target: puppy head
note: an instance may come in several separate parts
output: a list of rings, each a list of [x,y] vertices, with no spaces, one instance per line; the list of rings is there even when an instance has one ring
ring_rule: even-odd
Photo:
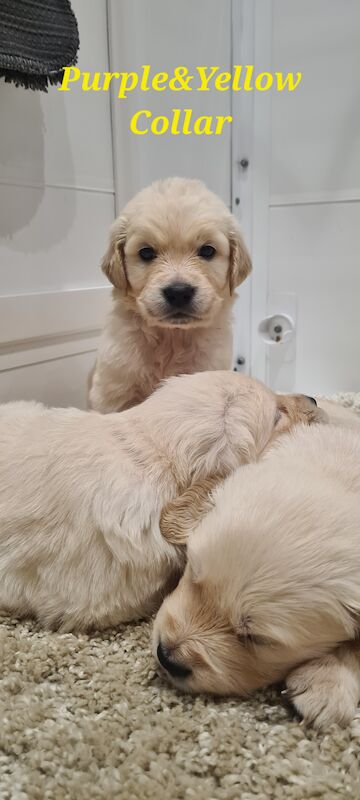
[[[340,642],[354,637],[356,628],[354,618],[337,596],[334,580],[334,564],[328,565],[305,544],[286,544],[287,531],[280,528],[278,539],[270,536],[255,507],[242,523],[243,496],[237,497],[239,479],[224,496],[224,490],[217,490],[223,502],[207,515],[189,540],[187,567],[178,587],[164,602],[155,620],[153,639],[154,654],[166,677],[177,687],[186,691],[246,695],[256,689],[281,680],[295,665],[329,651]],[[243,472],[254,472],[248,479],[256,482],[256,471],[259,467],[249,466]],[[266,499],[261,495],[256,502],[267,507]],[[240,506],[234,520],[235,496]],[[323,578],[327,568],[329,583]]]
[[[141,314],[148,324],[166,327],[192,327],[209,325],[238,285],[246,278],[251,269],[251,262],[236,222],[221,199],[211,192],[200,181],[177,178],[171,178],[153,184],[135,196],[112,226],[109,246],[102,263],[102,269],[113,284],[127,298],[127,302]]]
[[[295,425],[300,423],[305,425],[309,425],[328,422],[328,415],[323,409],[319,408],[315,399],[306,395],[298,394],[288,394],[284,395],[278,394],[276,398],[278,421],[276,429],[276,434],[286,431]]]
[[[163,536],[173,544],[186,543],[189,534],[196,524],[198,516],[208,509],[209,495],[213,487],[239,466],[256,461],[275,440],[298,424],[310,425],[326,421],[326,414],[317,407],[314,400],[303,395],[277,395],[257,380],[231,371],[212,371],[168,379],[142,406],[142,417],[149,415],[149,424],[157,442],[162,442],[171,453],[173,469],[178,475],[179,496],[167,504],[163,510],[160,523]]]
[[[274,393],[258,381],[229,370],[198,373],[169,379],[141,406],[141,417],[151,429],[151,434],[170,456],[173,470],[177,472],[179,486],[184,489],[196,481],[206,479],[215,474],[227,475],[240,465],[256,460],[272,439],[286,431],[297,421],[308,421],[317,409],[310,400],[301,396],[281,396]]]

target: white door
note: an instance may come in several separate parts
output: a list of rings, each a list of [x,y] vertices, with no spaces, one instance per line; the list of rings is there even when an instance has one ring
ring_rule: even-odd
[[[174,175],[201,179],[233,209],[240,222],[246,241],[250,244],[250,227],[249,178],[240,165],[241,155],[251,138],[251,108],[246,104],[243,110],[240,97],[234,110],[234,98],[231,91],[216,91],[212,86],[209,91],[175,92],[169,90],[141,92],[138,88],[129,94],[126,100],[113,97],[114,143],[117,211],[136,192],[154,180]],[[241,63],[241,57],[245,62],[252,49],[251,41],[244,39],[248,35],[247,24],[251,11],[242,0],[182,0],[180,5],[166,0],[110,0],[110,61],[112,70],[141,71],[142,65],[150,64],[152,73],[165,71],[171,74],[180,64],[188,67],[190,75],[199,66],[218,66],[221,71],[231,71],[233,63]],[[170,116],[174,108],[184,109],[191,108],[194,116],[209,115],[233,116],[233,124],[225,126],[221,135],[198,136],[194,134],[186,135],[134,135],[130,133],[130,121],[136,110],[145,109],[157,114]],[[240,287],[235,309],[234,360],[240,355],[244,363],[238,369],[247,371],[250,359],[250,280]]]
[[[105,93],[87,95],[75,87],[69,93],[59,93],[56,87],[49,88],[48,94],[17,88],[0,80],[1,123],[0,128],[0,402],[17,399],[37,399],[53,405],[73,405],[85,407],[87,375],[93,363],[109,293],[106,280],[100,271],[99,262],[105,248],[108,229],[114,217],[114,189],[109,96]],[[108,70],[108,62],[106,0],[72,0],[78,21],[81,39],[79,66],[83,69]]]
[[[360,91],[358,79],[360,68],[360,5],[358,0],[302,0],[301,4],[293,0],[256,0],[257,12],[264,11],[263,26],[255,27],[255,51],[271,61],[272,68],[303,73],[301,84],[293,93],[273,93],[255,97],[255,139],[258,143],[253,165],[257,195],[253,203],[253,241],[254,261],[252,331],[252,368],[254,374],[268,381],[275,389],[298,390],[314,393],[360,390]],[[258,332],[258,326],[265,317],[284,313],[295,326],[283,345],[281,338],[287,322],[280,326],[278,343],[266,344],[266,326],[263,322],[263,339]],[[270,321],[270,338],[274,338],[274,320]]]

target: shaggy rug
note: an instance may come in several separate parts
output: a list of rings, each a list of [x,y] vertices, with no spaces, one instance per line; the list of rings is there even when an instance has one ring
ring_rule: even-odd
[[[248,701],[193,698],[178,694],[157,676],[149,646],[151,624],[132,625],[93,636],[60,635],[41,631],[36,625],[0,619],[0,800],[7,800],[143,800],[269,800],[360,799],[360,713],[346,731],[335,726],[324,735],[302,728],[282,704],[275,689],[258,694]],[[336,396],[339,401],[360,413],[360,394]]]

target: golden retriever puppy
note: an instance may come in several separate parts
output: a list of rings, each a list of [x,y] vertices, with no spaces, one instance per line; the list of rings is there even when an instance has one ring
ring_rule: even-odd
[[[217,371],[170,379],[141,405],[120,414],[103,415],[71,409],[49,409],[37,403],[11,403],[0,407],[0,608],[16,615],[34,615],[44,624],[64,631],[113,625],[150,614],[160,603],[169,584],[178,578],[184,566],[185,549],[168,542],[161,534],[159,523],[162,507],[180,494],[215,475],[226,476],[238,466],[257,459],[274,439],[300,420],[312,421],[315,407],[309,399],[302,397],[278,397],[259,382],[232,372]]]
[[[360,560],[360,430],[350,416],[348,426],[329,424],[309,428],[297,426],[268,450],[261,461],[233,474],[211,492],[210,509],[190,535],[188,547],[188,561],[185,572],[177,588],[164,602],[157,616],[154,631],[154,651],[160,665],[175,686],[194,692],[246,695],[256,689],[288,677],[288,687],[295,704],[306,720],[320,726],[335,722],[346,723],[353,717],[360,695]],[[165,515],[164,533],[171,541],[176,524]],[[176,541],[184,541],[189,533],[191,512],[188,507],[187,534],[184,526]]]
[[[231,311],[234,300],[234,290],[247,276],[251,269],[250,258],[243,241],[236,221],[220,198],[211,192],[200,181],[181,178],[171,178],[152,184],[133,198],[111,228],[109,246],[102,263],[102,269],[114,286],[112,309],[103,333],[95,367],[90,378],[89,407],[103,413],[123,410],[141,402],[158,386],[162,379],[173,375],[230,368],[232,353]]]

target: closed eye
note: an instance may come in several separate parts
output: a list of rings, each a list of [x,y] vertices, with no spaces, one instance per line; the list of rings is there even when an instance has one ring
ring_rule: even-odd
[[[202,245],[198,250],[198,256],[206,260],[210,260],[214,257],[216,253],[216,249],[213,246],[209,245]]]
[[[257,646],[267,646],[274,645],[273,641],[265,637],[254,634],[246,633],[244,634],[237,634],[238,641],[246,647]]]

